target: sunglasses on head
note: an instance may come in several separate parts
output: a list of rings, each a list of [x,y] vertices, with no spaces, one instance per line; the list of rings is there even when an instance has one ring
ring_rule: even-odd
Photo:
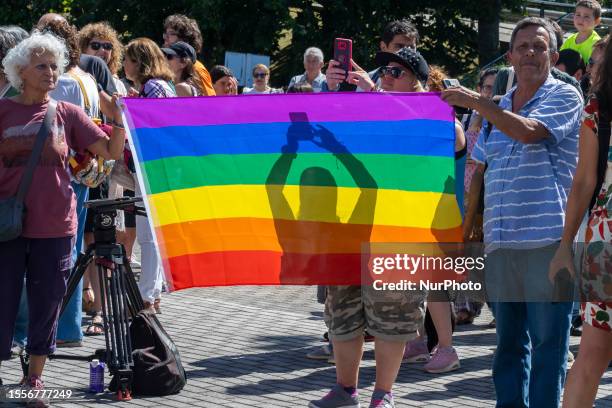
[[[113,44],[111,43],[103,43],[95,41],[94,41],[89,44],[90,48],[96,51],[102,48],[105,50],[109,51],[113,50]]]
[[[254,72],[253,77],[257,79],[262,79],[266,77],[268,75],[265,73],[255,73]]]
[[[394,79],[398,79],[404,75],[406,73],[401,68],[397,67],[386,66],[384,67],[380,67],[379,70],[380,76],[383,77],[387,75],[391,75]]]

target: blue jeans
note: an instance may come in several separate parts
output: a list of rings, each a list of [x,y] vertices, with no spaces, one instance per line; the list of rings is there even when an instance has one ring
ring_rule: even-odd
[[[497,336],[497,348],[493,362],[493,376],[497,397],[497,408],[558,408],[562,389],[566,378],[567,357],[569,346],[569,330],[572,311],[572,302],[553,302],[544,298],[547,292],[552,293],[552,286],[547,280],[548,268],[556,246],[534,250],[495,251],[487,257],[487,286],[497,283],[512,281],[512,292],[501,291],[506,296],[514,298],[520,294],[526,301],[492,301],[492,310],[496,320]],[[505,275],[500,280],[499,273]]]
[[[57,339],[68,342],[77,342],[83,340],[83,334],[81,329],[82,317],[82,302],[83,280],[81,279],[75,290],[58,322],[58,326]],[[73,265],[75,264],[78,255],[82,249],[84,231],[87,209],[83,206],[88,197],[88,187],[73,182],[72,185],[77,201],[76,209],[78,218],[78,229],[76,239],[76,244],[73,250],[72,255]]]

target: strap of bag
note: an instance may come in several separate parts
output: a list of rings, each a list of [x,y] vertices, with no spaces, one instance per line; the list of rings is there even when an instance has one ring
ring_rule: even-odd
[[[36,139],[25,170],[19,185],[16,197],[18,202],[23,202],[28,191],[31,183],[36,164],[38,163],[45,141],[50,132],[52,123],[56,115],[57,102],[51,98],[48,103],[48,107],[42,124],[37,134]]]
[[[79,76],[71,72],[67,74],[77,81],[82,92],[84,100],[85,110],[89,113],[91,113],[91,105],[89,100],[88,95],[83,82],[82,81]]]

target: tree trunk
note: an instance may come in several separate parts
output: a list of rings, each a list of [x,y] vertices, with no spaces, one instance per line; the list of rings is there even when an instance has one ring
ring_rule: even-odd
[[[501,0],[480,0],[481,9],[481,13],[478,19],[478,42],[479,64],[482,67],[496,58],[499,54],[499,29],[501,6]]]

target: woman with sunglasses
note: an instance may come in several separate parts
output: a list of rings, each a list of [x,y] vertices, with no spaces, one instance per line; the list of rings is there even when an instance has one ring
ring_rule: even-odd
[[[282,90],[277,89],[269,87],[268,83],[270,75],[270,72],[267,66],[263,64],[257,64],[253,69],[252,73],[253,77],[253,88],[245,88],[242,93],[245,94],[261,94],[282,93]]]
[[[179,41],[161,49],[167,59],[170,70],[173,72],[176,92],[178,96],[186,96],[188,97],[201,95],[194,82],[194,65],[196,61],[196,53],[194,48],[186,42]]]
[[[86,24],[78,33],[78,46],[83,54],[99,57],[106,63],[112,75],[112,79],[119,95],[123,96],[127,95],[126,87],[117,75],[120,68],[123,54],[123,47],[118,38],[117,32],[106,22]],[[92,318],[90,323],[85,330],[85,335],[94,336],[103,334],[101,293],[95,265],[91,265],[87,268],[84,279],[83,298],[84,309]],[[135,215],[127,214],[124,220],[125,232],[118,234],[118,241],[124,244],[128,257],[132,256],[131,251],[136,237],[135,224]],[[87,212],[84,229],[84,249],[94,241],[93,228],[93,212]],[[102,194],[101,187],[89,188],[88,200],[107,198],[106,193]],[[125,190],[125,195],[130,196],[134,195],[133,191]],[[115,197],[110,193],[116,188],[109,188],[108,198]],[[125,165],[122,160],[117,166]]]
[[[116,87],[119,94],[123,96],[127,95],[127,91],[123,82],[119,80],[117,74],[121,67],[121,63],[123,54],[123,47],[118,38],[117,32],[106,22],[86,24],[79,32],[79,46],[83,54],[91,55],[99,57],[105,62],[113,75],[113,79]]]

